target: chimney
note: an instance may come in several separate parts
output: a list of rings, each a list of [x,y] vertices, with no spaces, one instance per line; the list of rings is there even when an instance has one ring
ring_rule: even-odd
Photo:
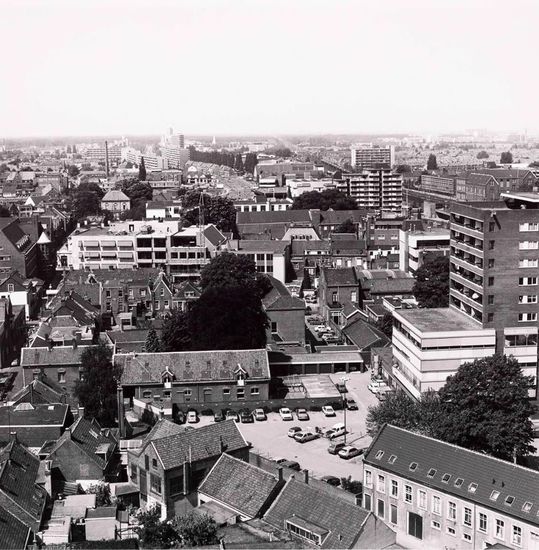
[[[283,469],[282,467],[278,467],[277,469],[277,473],[279,482],[283,481]]]
[[[117,398],[118,418],[118,422],[119,434],[121,438],[125,437],[125,418],[123,396],[123,390],[122,386],[118,383],[117,390]]]
[[[79,406],[78,409],[78,414],[80,418],[84,417],[85,409],[84,407]]]
[[[75,338],[73,338],[72,342],[72,346],[74,350],[76,350],[78,346],[77,340],[76,336]]]
[[[184,495],[185,495],[189,494],[190,490],[190,474],[191,476],[190,467],[190,463],[186,461],[185,461],[183,465],[183,491]]]
[[[11,431],[10,434],[9,440],[12,441],[18,442],[17,433],[16,431]]]
[[[105,163],[106,177],[109,178],[109,158],[108,145],[108,141],[105,141]]]
[[[305,484],[309,484],[309,471],[308,469],[304,469],[303,472],[304,476],[304,480]]]

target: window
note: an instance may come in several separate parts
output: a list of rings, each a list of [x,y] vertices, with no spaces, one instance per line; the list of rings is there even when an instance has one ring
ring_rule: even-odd
[[[365,485],[368,487],[372,487],[372,472],[368,470],[365,470]]]
[[[385,452],[380,450],[376,453],[375,457],[377,460],[381,460],[382,456],[383,458],[384,453]]]
[[[451,474],[449,474],[445,473],[442,477],[442,482],[444,483],[448,483],[451,478]]]
[[[519,304],[533,303],[537,303],[537,295],[523,295],[519,296]]]
[[[138,469],[136,465],[135,464],[131,464],[131,473],[130,478],[131,476],[131,481],[136,484],[137,483],[138,475]]]
[[[539,223],[520,223],[519,226],[519,232],[534,231],[538,231],[539,229]]]
[[[493,490],[489,498],[491,499],[489,500],[495,501],[497,500],[500,494],[500,492],[496,490]]]
[[[409,470],[413,472],[417,469],[418,464],[416,462],[412,462],[409,467]]]
[[[472,523],[472,512],[471,508],[465,507],[464,510],[463,520],[463,524],[466,526],[471,527]]]
[[[456,503],[454,502],[449,501],[448,504],[448,514],[447,516],[449,520],[451,520],[455,521],[457,513],[456,512]]]
[[[536,321],[537,319],[537,313],[533,312],[531,313],[519,313],[518,317],[518,321],[521,322]]]
[[[432,512],[437,515],[441,515],[441,499],[439,496],[433,495],[432,500]]]
[[[412,487],[408,485],[405,485],[405,502],[410,503],[414,502],[413,501],[413,498]]]
[[[519,280],[519,286],[532,286],[537,285],[537,277],[520,277]]]
[[[488,286],[493,286],[494,284],[494,277],[488,277]]]
[[[489,231],[491,232],[495,230],[495,222],[489,222]]]
[[[475,483],[470,483],[469,487],[468,488],[468,492],[473,493],[475,493],[477,489],[477,484]]]
[[[441,525],[439,521],[433,520],[431,524],[432,526],[432,528],[439,530],[441,529]]]
[[[487,315],[487,321],[489,322],[493,322],[494,317],[494,313],[490,312]]]
[[[145,455],[145,469],[148,470],[149,470],[149,456],[147,455]]]
[[[390,523],[397,525],[398,521],[397,522],[398,517],[397,512],[397,506],[392,504],[390,506]]]
[[[250,394],[253,395],[259,395],[259,388],[257,387],[251,387],[250,390]]]
[[[489,243],[489,249],[492,250],[493,250],[495,246],[495,242],[494,240],[490,240]]]
[[[158,494],[161,494],[161,478],[158,476],[154,474],[150,474],[150,483],[151,491],[152,491]]]
[[[465,541],[470,542],[471,542],[472,538],[472,536],[468,533],[463,533],[463,535],[462,536]]]
[[[535,268],[539,266],[539,260],[537,259],[519,259],[519,268]]]
[[[223,388],[223,395],[230,395],[230,389],[228,388]]]
[[[428,508],[427,507],[427,503],[426,492],[422,490],[418,490],[418,504],[419,508],[424,509]]]
[[[286,522],[286,529],[290,532],[304,539],[314,543],[320,547],[322,543],[322,536],[326,536],[327,533],[320,534],[310,530],[308,528],[295,525],[292,521],[288,520]]]
[[[157,460],[156,458],[152,458],[152,468],[157,469],[158,463],[157,464]]]
[[[142,393],[142,397],[145,399],[151,398],[152,394],[151,390],[144,390]]]
[[[495,264],[495,260],[493,259],[489,259],[488,262],[488,266],[489,268],[493,268]]]
[[[184,396],[187,397],[191,397],[192,395],[192,390],[190,389],[184,389]],[[187,368],[187,365],[186,366]]]
[[[526,501],[522,507],[522,511],[528,513],[529,513],[532,507],[532,503],[528,501],[527,502]]]
[[[505,504],[508,506],[511,506],[513,503],[516,497],[508,495],[505,500]]]
[[[459,488],[461,487],[463,483],[463,479],[461,478],[457,478],[454,483],[455,487]]]
[[[385,504],[384,500],[380,499],[378,499],[378,504],[377,508],[378,512],[378,516],[383,519],[385,516]]]
[[[421,540],[422,538],[423,522],[423,518],[417,514],[410,512],[408,514],[408,534],[417,538]]]
[[[396,462],[397,456],[395,455],[391,455],[389,459],[388,458],[388,462],[391,464],[394,464],[395,460]]]
[[[447,533],[453,536],[455,536],[456,532],[454,528],[449,526],[447,528]]]
[[[437,470],[432,468],[428,471],[427,476],[427,477],[431,478],[435,475]]]
[[[397,498],[398,498],[398,481],[394,480],[392,480],[391,483],[391,496]]]
[[[57,374],[58,378],[58,383],[66,383],[66,375],[65,371],[61,371],[59,370]]]
[[[478,526],[479,531],[483,532],[487,532],[487,518],[486,514],[482,513],[479,513],[479,528]]]
[[[277,322],[272,321],[271,324],[271,331],[272,333],[276,333],[278,332],[277,327]]]
[[[514,525],[513,524],[512,533],[512,537],[511,541],[513,545],[514,544],[518,546],[521,546],[522,542],[522,528],[518,526]]]
[[[244,399],[245,397],[245,389],[243,388],[239,388],[238,386],[237,391],[237,399]]]
[[[385,493],[385,476],[381,475],[378,475],[377,486],[377,490],[382,493]]]
[[[496,519],[495,537],[503,540],[504,539],[505,527],[504,521],[500,519]]]
[[[8,283],[8,292],[14,292],[15,288],[13,283]]]
[[[370,511],[371,509],[371,495],[364,493],[363,498],[363,508],[366,510]]]
[[[493,305],[494,303],[494,295],[488,295],[488,303],[489,305]]]
[[[519,250],[534,250],[539,249],[539,241],[523,241],[519,242]]]

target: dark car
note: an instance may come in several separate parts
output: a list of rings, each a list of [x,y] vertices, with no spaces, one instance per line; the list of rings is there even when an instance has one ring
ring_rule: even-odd
[[[321,478],[321,480],[328,484],[336,487],[341,485],[341,482],[339,478],[335,476],[328,475]]]
[[[296,471],[300,471],[302,469],[301,468],[298,462],[292,461],[285,459],[280,459],[276,461],[279,465],[280,465]]]
[[[237,412],[232,410],[227,410],[226,413],[226,418],[227,420],[232,419],[236,422],[239,422],[239,417]]]
[[[254,420],[253,416],[249,410],[243,410],[241,411],[240,412],[240,422],[243,423],[252,423],[255,421]]]
[[[214,413],[214,422],[220,422],[225,420],[225,416],[222,411],[219,411]]]
[[[345,403],[346,408],[349,410],[358,410],[358,408],[357,404],[354,399],[347,399]]]
[[[345,384],[343,383],[337,383],[335,385],[338,391],[343,394],[348,392]]]
[[[328,448],[328,453],[335,455],[337,455],[341,449],[343,449],[346,445],[342,442],[331,442]]]
[[[184,424],[186,421],[186,417],[184,412],[182,411],[177,411],[174,416],[174,422],[178,424]]]

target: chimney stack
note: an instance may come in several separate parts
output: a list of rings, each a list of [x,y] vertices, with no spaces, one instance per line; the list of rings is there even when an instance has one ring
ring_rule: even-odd
[[[183,465],[183,491],[184,495],[185,495],[189,494],[190,490],[190,463],[186,461],[185,461]]]
[[[282,467],[278,467],[277,470],[278,477],[278,481],[283,481],[283,469]]]
[[[309,484],[309,471],[308,469],[304,469],[303,472],[304,476],[304,480],[305,484]]]
[[[108,145],[108,141],[105,141],[105,161],[106,177],[109,178],[109,160]]]

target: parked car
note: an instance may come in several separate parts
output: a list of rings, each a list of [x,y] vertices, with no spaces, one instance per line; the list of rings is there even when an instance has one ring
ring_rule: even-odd
[[[218,411],[214,413],[214,422],[220,422],[226,419],[222,411]]]
[[[287,459],[282,458],[277,460],[276,459],[277,464],[291,469],[296,471],[300,471],[302,469],[301,468],[298,462],[294,461],[287,460]]]
[[[199,419],[196,411],[188,411],[187,416],[187,423],[197,423]]]
[[[320,436],[318,434],[312,431],[301,431],[297,433],[296,433],[294,437],[295,440],[300,443],[305,443],[312,440],[316,439]]]
[[[358,408],[357,404],[354,399],[346,399],[345,401],[345,405],[348,410],[358,410]]]
[[[339,478],[335,476],[328,475],[322,477],[321,480],[326,483],[333,486],[337,487],[341,485],[341,482]]]
[[[263,421],[267,420],[267,417],[265,411],[261,408],[257,408],[254,412],[254,416],[257,421]]]
[[[175,413],[174,418],[174,422],[178,424],[184,424],[186,421],[186,416],[184,412],[179,410]]]
[[[329,340],[338,339],[335,333],[331,331],[330,332],[326,332],[322,334],[321,338],[326,341]]]
[[[279,409],[279,413],[283,421],[292,421],[293,419],[292,413],[290,409],[285,407]]]
[[[377,379],[373,379],[368,385],[368,388],[372,393],[376,394],[380,392],[380,391],[384,391],[385,388],[389,388],[386,382],[382,380]]]
[[[328,417],[332,417],[336,416],[336,414],[332,406],[328,405],[326,405],[322,407],[322,411],[325,416]]]
[[[237,412],[229,409],[226,413],[226,418],[227,420],[232,419],[236,422],[239,422],[239,417]]]
[[[388,386],[383,388],[382,388],[375,394],[377,398],[381,401],[385,401],[386,400],[388,396],[397,394],[395,393],[397,392]]]
[[[303,421],[308,421],[310,418],[308,412],[305,410],[307,409],[299,408],[296,411],[296,415],[298,420]]]
[[[340,450],[338,454],[340,458],[347,460],[360,455],[363,453],[363,449],[361,449],[348,445],[350,446],[346,446]]]
[[[253,416],[249,410],[243,410],[241,411],[240,412],[240,422],[243,423],[252,423],[255,421],[254,420]]]
[[[339,442],[332,441],[327,449],[329,454],[333,454],[334,455],[338,454],[340,450],[347,446],[342,442],[343,441]]]
[[[333,427],[326,431],[324,435],[329,439],[334,439],[338,437],[342,436],[346,433],[346,429],[344,424],[342,423],[338,423],[333,426]]]
[[[296,434],[301,432],[302,430],[302,428],[298,426],[294,426],[288,429],[288,437],[294,438]]]
[[[347,393],[347,389],[345,383],[340,382],[340,383],[335,384],[336,387],[338,391],[342,394]]]
[[[332,332],[330,328],[325,325],[318,325],[313,329],[320,335],[321,335],[325,333],[330,333]]]

